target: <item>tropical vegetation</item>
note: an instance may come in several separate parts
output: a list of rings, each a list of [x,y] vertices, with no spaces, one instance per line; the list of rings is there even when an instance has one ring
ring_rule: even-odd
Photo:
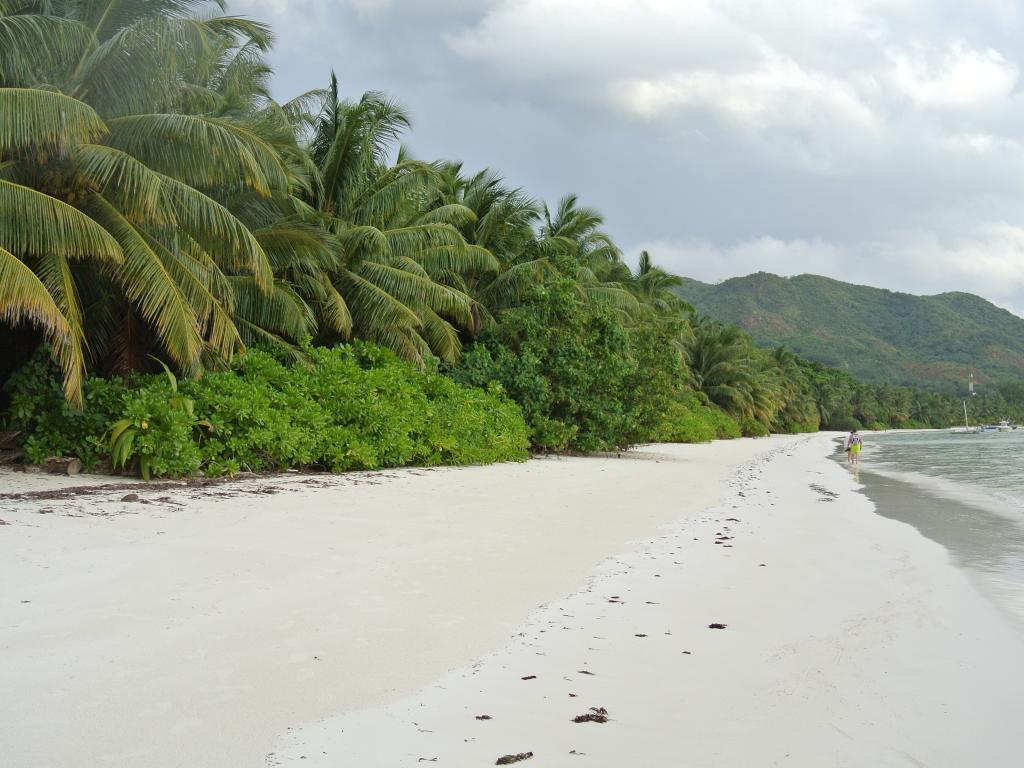
[[[0,329],[3,426],[21,439],[26,460],[76,454],[86,463],[157,475],[224,474],[305,466],[332,470],[522,459],[529,450],[590,452],[655,440],[687,441],[854,426],[945,424],[956,420],[956,401],[906,388],[863,384],[840,372],[802,359],[782,347],[761,350],[741,329],[699,315],[677,294],[684,283],[643,252],[632,269],[596,211],[569,193],[551,206],[508,184],[492,168],[469,172],[458,161],[416,159],[400,144],[413,122],[399,101],[374,91],[353,98],[340,93],[337,78],[281,104],[272,97],[266,56],[273,35],[266,25],[228,14],[222,3],[197,0],[0,2]],[[1011,387],[1002,396],[1007,417],[1022,393]]]
[[[92,377],[85,379],[83,409],[68,404],[55,368],[47,355],[39,354],[8,380],[9,416],[29,434],[23,445],[27,461],[38,462],[54,454],[79,456],[87,468],[137,466],[144,476],[214,475],[313,467],[330,470],[373,469],[407,465],[472,464],[526,459],[529,445],[528,434],[518,406],[496,387],[481,389],[460,386],[449,378],[399,360],[394,353],[363,341],[340,347],[305,348],[308,364],[296,365],[257,348],[237,357],[229,370],[205,373],[201,378],[180,380],[169,370],[153,375],[132,374],[128,379]]]

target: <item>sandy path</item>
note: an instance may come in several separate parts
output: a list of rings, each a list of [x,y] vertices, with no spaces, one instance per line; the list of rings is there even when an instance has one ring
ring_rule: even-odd
[[[576,591],[602,560],[653,534],[661,524],[717,504],[734,467],[793,439],[775,438],[689,446],[662,446],[616,458],[554,459],[491,467],[393,472],[328,479],[288,478],[247,482],[244,496],[220,489],[145,491],[143,499],[169,498],[169,502],[121,503],[119,494],[55,501],[0,500],[0,610],[0,737],[4,765],[13,768],[144,765],[155,767],[260,766],[287,727],[394,700],[503,645],[536,606]],[[5,493],[52,480],[2,473],[0,482]]]

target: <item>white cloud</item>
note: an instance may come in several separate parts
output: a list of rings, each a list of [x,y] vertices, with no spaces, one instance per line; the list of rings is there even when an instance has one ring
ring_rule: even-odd
[[[487,66],[505,81],[525,83],[607,82],[612,76],[631,77],[676,66],[723,60],[728,53],[741,63],[751,57],[743,52],[750,36],[724,19],[707,0],[503,0],[497,2],[476,22],[446,36],[447,45],[460,57]]]
[[[1019,68],[992,45],[969,45],[953,27],[944,36],[919,39],[944,11],[925,0],[793,0],[771,3],[748,0],[495,0],[473,20],[444,38],[449,49],[459,60],[470,61],[491,89],[546,103],[549,109],[603,109],[617,115],[662,124],[677,132],[703,130],[707,119],[745,145],[744,152],[772,164],[789,163],[804,173],[846,173],[867,157],[879,157],[918,135],[954,132],[932,123],[935,108],[974,110],[955,131],[964,134],[998,133],[978,109],[983,107],[994,114],[1011,107]],[[1024,122],[1024,110],[1018,109],[1017,122]],[[1001,4],[991,13],[1006,14]]]
[[[803,126],[836,122],[852,123],[863,128],[873,128],[876,119],[869,106],[863,102],[850,84],[825,73],[804,70],[794,61],[768,51],[755,68],[740,72],[720,72],[705,70],[673,73],[653,80],[644,79],[620,81],[613,89],[628,110],[645,117],[655,117],[676,109],[708,109],[741,127],[755,130],[780,125]]]
[[[998,153],[1006,155],[1020,155],[1024,147],[1019,140],[983,132],[966,132],[941,136],[935,139],[936,146],[942,149],[957,152],[965,152],[978,155],[988,155],[994,153]]]
[[[977,50],[970,48],[960,40],[944,47],[916,44],[908,50],[889,48],[885,53],[892,66],[890,75],[893,85],[914,104],[921,107],[943,107],[970,108],[1003,103],[1011,96],[1018,78],[1018,68],[992,48]]]

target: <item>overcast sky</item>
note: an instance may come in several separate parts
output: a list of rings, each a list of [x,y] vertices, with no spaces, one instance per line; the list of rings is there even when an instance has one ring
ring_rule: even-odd
[[[411,109],[415,127],[407,142],[418,157],[462,159],[468,169],[495,167],[514,185],[552,203],[569,190],[604,213],[608,229],[632,260],[642,247],[671,271],[711,282],[763,269],[787,276],[807,272],[919,294],[966,289],[1024,315],[1024,100],[1021,83],[1024,0],[516,0],[234,0],[228,10],[270,22],[277,34],[275,95],[282,100],[325,83],[333,67],[346,95],[356,97],[367,89],[386,90]]]

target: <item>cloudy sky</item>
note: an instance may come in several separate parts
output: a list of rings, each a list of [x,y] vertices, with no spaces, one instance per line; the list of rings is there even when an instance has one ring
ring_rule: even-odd
[[[276,96],[282,100],[325,83],[332,67],[348,95],[379,88],[397,97],[411,109],[416,125],[407,143],[419,157],[461,159],[469,169],[497,167],[509,182],[551,202],[570,190],[605,214],[608,229],[631,257],[646,247],[658,263],[678,273],[710,281],[762,270],[788,275],[810,272],[911,293],[970,290],[1024,316],[1024,95],[1021,91],[1023,0],[438,0],[233,0],[229,10],[271,22],[279,38],[274,54]]]

